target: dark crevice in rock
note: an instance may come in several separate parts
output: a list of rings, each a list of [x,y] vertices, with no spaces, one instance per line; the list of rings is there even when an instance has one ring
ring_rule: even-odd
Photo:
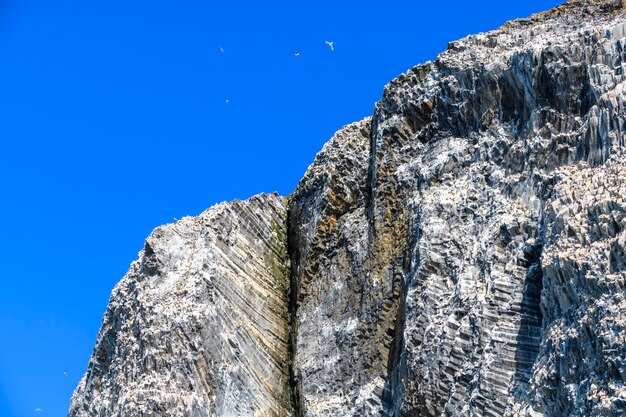
[[[382,402],[383,410],[380,414],[385,417],[396,417],[400,416],[403,394],[403,382],[406,375],[406,365],[404,333],[406,320],[406,302],[408,285],[405,278],[406,274],[398,273],[394,275],[394,285],[400,286],[400,291],[398,307],[395,324],[391,331],[392,340],[387,368],[387,377],[382,396]]]
[[[369,153],[368,160],[369,160],[367,173],[366,184],[364,195],[364,204],[369,232],[370,236],[375,236],[374,217],[374,184],[376,180],[376,151],[375,153],[376,143],[375,133],[378,127],[378,118],[375,111],[373,116],[369,138]]]
[[[540,350],[543,326],[543,317],[541,309],[541,294],[543,287],[543,273],[541,261],[544,242],[546,219],[542,218],[535,242],[525,245],[523,252],[523,259],[519,261],[527,268],[523,290],[523,298],[521,304],[519,332],[516,337],[515,366],[514,384],[512,390],[514,396],[521,399],[527,394],[529,381],[532,373],[532,369]]]
[[[617,273],[626,269],[626,257],[624,247],[620,245],[616,240],[610,247],[609,257],[610,273]]]
[[[297,374],[295,364],[297,332],[297,320],[296,316],[298,301],[297,275],[295,270],[297,265],[293,260],[299,258],[299,246],[294,243],[291,222],[293,214],[288,202],[286,226],[287,230],[287,242],[286,240],[288,258],[292,260],[289,268],[289,303],[288,307],[289,317],[288,348],[289,383],[292,409],[295,417],[303,417],[304,413],[301,407],[300,388],[300,379]]]

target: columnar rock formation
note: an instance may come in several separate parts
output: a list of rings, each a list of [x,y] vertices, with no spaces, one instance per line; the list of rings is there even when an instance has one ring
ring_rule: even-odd
[[[216,206],[201,215],[155,229],[136,263],[114,291],[87,373],[72,398],[70,415],[171,416],[610,416],[626,414],[626,260],[624,256],[626,217],[626,106],[626,20],[620,0],[572,1],[545,13],[505,24],[501,29],[455,41],[435,61],[416,67],[389,84],[372,117],[342,128],[322,149],[286,204],[274,194]]]

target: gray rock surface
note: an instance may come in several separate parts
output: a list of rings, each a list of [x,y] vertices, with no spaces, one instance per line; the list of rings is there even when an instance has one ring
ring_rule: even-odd
[[[89,368],[72,399],[70,415],[166,416],[251,415],[266,416],[626,416],[626,260],[624,256],[626,216],[626,102],[626,20],[620,0],[573,0],[545,13],[507,23],[500,29],[455,41],[436,60],[414,68],[387,85],[372,117],[342,128],[322,149],[285,205],[275,194],[217,206],[199,216],[154,230],[138,260],[113,293]]]
[[[603,165],[611,155],[622,155],[624,142],[623,71],[625,24],[620,1],[570,2],[544,14],[510,23],[498,30],[457,41],[435,61],[416,68],[388,85],[374,115],[372,183],[374,222],[385,228],[385,213],[396,212],[404,222],[393,219],[387,227],[407,230],[407,246],[395,245],[396,270],[404,267],[403,280],[406,290],[404,340],[401,369],[403,394],[401,408],[402,415],[501,415],[526,412],[537,415],[589,415],[582,404],[592,398],[577,397],[578,405],[560,386],[558,375],[550,388],[536,378],[545,371],[540,360],[555,354],[546,345],[545,335],[552,317],[544,317],[552,280],[544,276],[543,240],[560,238],[554,233],[575,233],[546,229],[546,206],[562,176],[559,168],[584,161],[589,167]],[[616,184],[613,194],[626,192],[623,184]],[[617,406],[605,415],[619,415]],[[572,351],[561,354],[577,357]]]
[[[371,236],[367,212],[370,118],[343,128],[324,146],[292,195],[290,202],[290,249],[294,290],[296,339],[295,350],[295,369],[300,409],[305,416],[351,415],[366,415],[381,408],[382,392],[384,387],[390,340],[386,330],[392,324],[394,289],[383,285],[371,272]]]
[[[552,196],[545,206],[545,239],[542,259],[544,288],[541,299],[541,308],[544,321],[543,337],[534,367],[528,395],[521,398],[514,409],[541,415],[614,416],[626,415],[626,300],[624,289],[626,282],[626,258],[623,253],[626,245],[626,157],[611,157],[606,163],[593,168],[584,163],[563,167],[556,172],[558,179]]]
[[[159,227],[148,237],[138,259],[113,291],[87,372],[72,397],[69,415],[94,417],[171,416],[284,416],[292,414],[288,364],[288,260],[286,252],[286,208],[282,197],[272,194],[255,196],[248,201],[218,204],[196,217],[186,217],[174,223]]]

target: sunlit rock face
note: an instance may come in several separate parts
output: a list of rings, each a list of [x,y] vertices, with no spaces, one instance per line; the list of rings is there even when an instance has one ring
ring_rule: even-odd
[[[198,216],[156,229],[129,273],[114,290],[89,368],[72,399],[70,415],[111,416],[417,416],[626,416],[626,302],[624,297],[626,228],[625,90],[626,20],[620,0],[575,1],[544,13],[505,24],[501,29],[455,41],[434,61],[414,68],[388,84],[372,116],[341,129],[321,150],[286,204],[276,195],[259,195],[247,201],[219,205]]]
[[[288,362],[288,323],[287,300],[289,287],[285,238],[286,208],[282,197],[272,194],[258,196],[246,201],[220,204],[195,217],[187,217],[154,230],[130,270],[113,291],[88,369],[73,396],[69,416],[284,416],[292,414]]]
[[[540,303],[544,321],[541,346],[534,365],[528,396],[518,399],[525,410],[532,407],[543,414],[592,416],[601,415],[626,415],[626,301],[624,290],[626,275],[626,258],[624,253],[626,239],[626,158],[613,156],[603,164],[592,167],[584,163],[562,167],[555,174],[557,182],[551,197],[544,206],[545,232],[544,252],[542,258],[544,288]]]
[[[402,231],[389,251],[388,270],[402,271],[404,324],[398,391],[403,391],[393,412],[404,415],[620,415],[624,410],[623,363],[601,350],[614,348],[624,334],[618,313],[613,334],[599,335],[605,310],[598,310],[587,333],[578,322],[592,313],[586,308],[602,295],[614,313],[621,312],[621,320],[626,319],[623,301],[624,264],[616,262],[611,275],[601,273],[600,258],[590,258],[597,251],[586,246],[564,272],[558,266],[565,261],[555,261],[553,242],[563,242],[563,251],[578,239],[570,236],[584,235],[575,222],[554,226],[554,199],[567,190],[570,177],[593,177],[584,170],[601,169],[613,155],[616,164],[621,164],[624,147],[624,61],[625,21],[619,1],[574,1],[537,16],[509,23],[495,31],[454,42],[435,62],[418,67],[388,85],[372,121],[372,229],[377,236]],[[581,211],[578,215],[603,224],[585,227],[599,228],[592,233],[597,241],[623,233],[620,197],[626,186],[618,181],[598,196],[580,194],[561,210]],[[607,199],[605,210],[593,215],[594,197]],[[589,245],[594,239],[578,238],[580,245]],[[579,187],[595,187],[591,179]]]

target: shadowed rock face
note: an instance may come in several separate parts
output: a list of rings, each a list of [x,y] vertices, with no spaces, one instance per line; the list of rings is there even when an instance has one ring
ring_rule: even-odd
[[[456,41],[434,61],[418,66],[387,85],[372,117],[344,127],[323,147],[285,206],[279,196],[262,194],[247,201],[219,205],[198,216],[156,229],[129,273],[114,290],[89,368],[72,399],[70,415],[167,416],[251,415],[266,416],[610,416],[626,414],[626,366],[625,235],[626,217],[625,92],[626,24],[621,1],[575,1],[529,18],[510,22],[497,30]]]

